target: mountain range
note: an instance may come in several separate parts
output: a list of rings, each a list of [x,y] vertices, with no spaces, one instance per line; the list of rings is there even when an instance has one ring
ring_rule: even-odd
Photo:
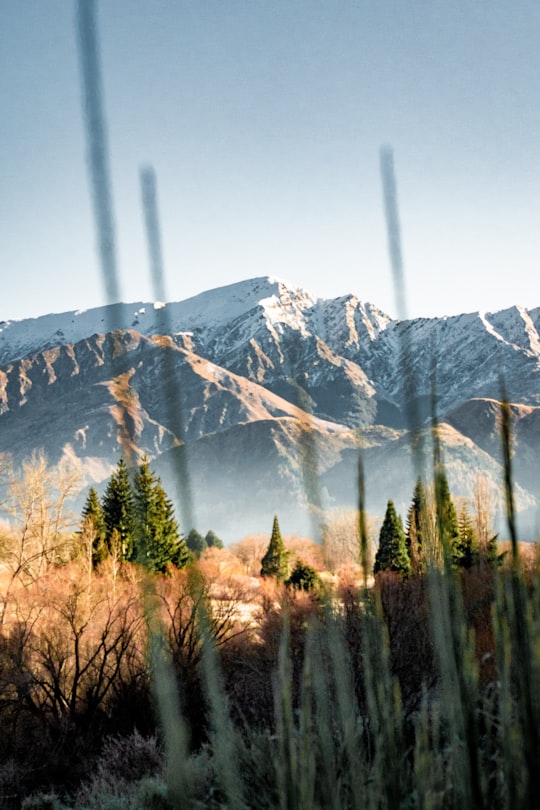
[[[103,484],[122,453],[134,461],[146,453],[181,512],[181,522],[214,529],[227,540],[268,529],[276,512],[286,531],[316,531],[329,509],[355,506],[359,450],[365,468],[367,509],[379,515],[390,496],[402,511],[406,510],[419,469],[430,475],[431,419],[435,409],[452,494],[470,498],[478,472],[486,476],[495,510],[501,510],[500,400],[504,396],[511,403],[516,494],[523,536],[534,533],[540,490],[540,469],[535,457],[540,429],[540,308],[530,310],[515,306],[499,312],[399,321],[352,295],[326,300],[278,279],[263,277],[226,286],[177,303],[114,304],[93,309],[0,323],[0,452],[10,452],[17,462],[42,448],[52,464],[66,458],[79,469],[86,483]],[[424,454],[411,456],[411,428]]]

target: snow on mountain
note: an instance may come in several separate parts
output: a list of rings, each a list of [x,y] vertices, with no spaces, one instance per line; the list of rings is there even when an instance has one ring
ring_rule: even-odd
[[[107,470],[121,451],[118,428],[127,419],[133,451],[157,458],[183,445],[205,449],[189,455],[201,481],[211,473],[201,459],[216,467],[216,485],[204,496],[221,503],[217,487],[224,463],[219,452],[226,452],[230,470],[249,469],[253,478],[260,451],[249,443],[257,440],[272,448],[270,468],[259,473],[262,481],[275,481],[275,492],[266,498],[269,511],[273,497],[287,488],[299,499],[303,484],[302,448],[294,450],[293,435],[317,435],[318,447],[326,446],[324,467],[330,503],[341,503],[340,491],[354,490],[354,463],[359,433],[378,437],[369,450],[370,482],[380,482],[379,501],[395,494],[384,490],[384,482],[399,482],[405,498],[413,479],[403,466],[408,439],[394,440],[407,426],[407,415],[412,405],[421,422],[430,416],[432,388],[435,382],[439,414],[451,413],[450,422],[467,441],[451,436],[453,448],[449,457],[455,481],[464,476],[463,455],[494,479],[500,470],[500,457],[494,448],[496,401],[501,398],[501,379],[519,420],[520,462],[516,464],[525,504],[533,492],[540,499],[540,477],[530,471],[540,424],[540,308],[511,307],[498,313],[471,313],[451,317],[397,321],[353,295],[322,300],[275,277],[260,277],[222,287],[179,302],[119,304],[0,324],[0,448],[24,456],[36,447],[45,447],[51,458],[76,457],[86,469]],[[237,514],[248,507],[238,494]]]
[[[318,300],[302,289],[272,277],[260,277],[211,290],[185,300],[165,305],[139,302],[128,304],[115,304],[92,309],[45,315],[38,318],[0,322],[0,366],[39,351],[66,343],[76,343],[92,334],[119,329],[133,328],[147,336],[159,333],[165,325],[171,335],[194,331],[205,345],[224,332],[225,325],[231,326],[241,321],[243,325],[238,337],[248,337],[263,323],[270,333],[282,334],[286,327],[306,336],[323,323],[323,330],[332,335],[343,333],[343,342],[354,342],[360,320],[365,316],[368,330],[376,334],[390,319],[375,308],[361,303],[351,296],[333,301]],[[346,329],[339,323],[342,304],[349,310],[345,320]]]
[[[268,322],[278,321],[281,316],[290,323],[294,320],[294,313],[290,304],[281,311],[276,302],[283,294],[284,304],[297,296],[296,290],[273,278],[258,278],[205,292],[180,302],[164,304],[143,302],[113,304],[91,309],[47,315],[35,318],[0,322],[0,365],[31,354],[66,343],[75,343],[94,334],[120,329],[134,329],[147,336],[159,333],[164,323],[170,329],[172,334],[200,330],[210,335],[241,316],[254,315],[254,310],[268,311]],[[306,294],[298,291],[299,298]]]

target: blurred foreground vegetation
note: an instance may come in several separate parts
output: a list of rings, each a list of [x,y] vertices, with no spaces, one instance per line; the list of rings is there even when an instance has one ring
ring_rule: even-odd
[[[271,535],[247,538],[227,550],[213,544],[181,568],[172,564],[157,573],[138,563],[108,555],[97,563],[83,526],[73,534],[63,523],[58,497],[69,482],[48,479],[29,505],[30,486],[51,472],[36,458],[27,467],[25,484],[10,482],[12,522],[3,527],[0,579],[0,807],[57,808],[513,808],[540,807],[540,588],[538,559],[515,542],[505,556],[497,549],[484,512],[442,509],[445,487],[414,494],[405,529],[390,506],[380,531],[378,549],[368,543],[369,569],[362,570],[358,516],[326,526],[324,547],[296,537],[282,541],[276,519]],[[259,576],[270,547],[288,555],[288,579],[281,559],[264,578]],[[392,548],[403,567],[393,570]]]

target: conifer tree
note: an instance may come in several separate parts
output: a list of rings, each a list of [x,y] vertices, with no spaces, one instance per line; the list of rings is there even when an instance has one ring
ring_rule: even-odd
[[[189,532],[186,538],[186,544],[189,550],[194,554],[196,558],[200,557],[207,547],[206,539],[195,529],[193,527]]]
[[[110,554],[111,549],[111,538],[114,531],[116,531],[120,546],[120,560],[130,560],[133,556],[133,534],[134,526],[133,503],[133,492],[126,463],[121,457],[116,468],[109,480],[103,498],[102,504],[106,533],[106,542]]]
[[[87,534],[92,546],[91,554],[92,564],[94,568],[107,557],[107,546],[105,541],[106,535],[106,529],[103,511],[99,497],[94,487],[91,487],[81,514],[81,534]]]
[[[463,504],[459,511],[458,518],[459,539],[455,545],[453,556],[455,565],[469,569],[473,564],[478,554],[478,545],[475,531],[473,521],[466,504]]]
[[[285,548],[281,535],[280,529],[277,516],[274,516],[273,525],[270,541],[266,552],[261,562],[261,577],[273,577],[279,580],[285,580],[288,574],[288,563],[289,553]]]
[[[416,568],[420,565],[420,561],[422,556],[422,549],[426,547],[428,528],[427,499],[424,487],[420,478],[418,478],[413,494],[412,502],[408,512],[407,521],[406,546],[412,565]]]
[[[401,519],[397,514],[392,500],[389,500],[379,536],[379,547],[375,558],[374,573],[376,574],[382,571],[389,570],[404,575],[410,574],[411,568],[411,562],[407,550],[406,539]]]
[[[209,530],[204,538],[206,542],[207,547],[212,547],[216,548],[223,549],[224,545],[222,540],[217,536],[213,530]]]
[[[181,537],[171,501],[167,497],[159,479],[150,469],[148,462],[145,458],[134,476],[133,494],[134,541],[131,559],[144,565],[150,572],[159,573],[165,572],[169,563],[181,568],[187,563],[189,556],[185,542]]]
[[[313,567],[299,559],[297,559],[294,567],[289,578],[286,580],[285,584],[299,590],[303,590],[307,591],[316,590],[321,584],[321,580],[317,572]]]
[[[445,472],[442,466],[437,471],[435,477],[435,493],[437,508],[437,518],[439,531],[443,547],[445,554],[449,554],[453,565],[461,565],[462,551],[460,547],[460,537],[458,521],[455,505],[452,500]]]

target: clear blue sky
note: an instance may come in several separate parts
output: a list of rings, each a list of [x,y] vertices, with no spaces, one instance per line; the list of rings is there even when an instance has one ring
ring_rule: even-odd
[[[169,299],[176,300],[219,285],[266,273],[283,277],[325,298],[352,292],[396,314],[387,257],[378,163],[379,146],[390,143],[395,152],[410,314],[424,316],[497,309],[517,302],[531,308],[540,304],[540,4],[534,0],[154,0],[101,0],[98,8],[123,300],[151,300],[139,199],[138,174],[140,163],[151,162],[157,171]],[[4,0],[0,5],[0,200],[0,321],[103,303],[86,174],[73,3],[68,0]]]

